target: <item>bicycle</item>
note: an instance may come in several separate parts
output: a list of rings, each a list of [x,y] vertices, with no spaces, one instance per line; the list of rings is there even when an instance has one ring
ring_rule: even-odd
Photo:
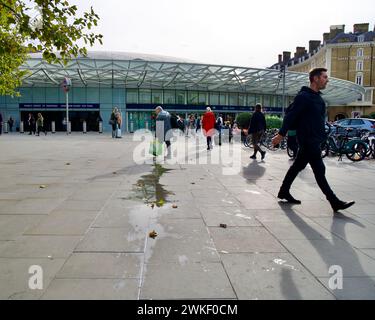
[[[360,139],[349,139],[349,133],[354,130],[351,128],[344,128],[345,132],[345,136],[340,134],[335,137],[331,132],[331,128],[332,126],[328,124],[329,128],[329,131],[327,139],[321,146],[322,150],[322,158],[326,157],[330,152],[339,155],[338,161],[342,161],[342,156],[345,154],[349,160],[356,162],[364,159],[368,150],[368,146],[365,142]]]

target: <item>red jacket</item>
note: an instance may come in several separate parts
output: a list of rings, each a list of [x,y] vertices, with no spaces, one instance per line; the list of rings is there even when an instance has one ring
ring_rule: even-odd
[[[203,115],[202,124],[203,132],[205,136],[213,136],[214,134],[215,123],[216,121],[215,116],[213,112],[207,112]]]

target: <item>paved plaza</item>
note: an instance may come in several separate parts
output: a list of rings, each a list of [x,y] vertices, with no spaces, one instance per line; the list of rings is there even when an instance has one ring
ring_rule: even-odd
[[[327,178],[336,194],[344,200],[356,200],[356,204],[340,214],[334,214],[317,185],[309,167],[296,179],[291,192],[303,204],[294,206],[278,202],[276,196],[282,180],[291,162],[284,151],[268,152],[264,162],[250,160],[251,150],[241,146],[240,170],[235,174],[224,174],[220,163],[136,164],[132,156],[140,142],[133,141],[133,135],[127,134],[121,139],[113,139],[108,135],[74,133],[68,137],[63,133],[38,137],[15,133],[0,136],[0,299],[227,299],[231,300],[280,299],[375,299],[375,160],[354,163],[346,159],[339,163],[336,157],[326,159]],[[30,286],[30,266],[40,266],[42,271],[42,287],[32,290]],[[203,143],[195,149],[198,154],[208,153]],[[149,237],[154,230],[157,235]]]

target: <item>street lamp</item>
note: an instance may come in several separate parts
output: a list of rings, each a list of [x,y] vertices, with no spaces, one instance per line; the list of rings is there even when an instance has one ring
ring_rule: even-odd
[[[66,96],[66,131],[67,129],[66,133],[69,134],[69,112],[68,97],[68,93],[72,84],[71,79],[70,79],[67,77],[65,77],[62,83],[62,87],[64,92],[65,92]]]
[[[282,115],[283,119],[285,115],[285,104],[286,106],[285,99],[286,101],[285,92],[285,85],[286,68],[285,64],[281,64],[283,65],[280,65],[280,78],[281,76],[283,80],[282,97]]]

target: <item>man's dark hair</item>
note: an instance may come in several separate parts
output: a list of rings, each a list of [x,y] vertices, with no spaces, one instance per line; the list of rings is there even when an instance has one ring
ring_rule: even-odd
[[[259,102],[257,105],[256,103],[255,110],[257,111],[261,111],[262,110],[262,106]]]
[[[325,72],[329,71],[325,68],[316,68],[312,69],[309,73],[309,75],[310,83],[314,82],[313,81],[315,76],[319,76],[323,73],[321,72]]]

